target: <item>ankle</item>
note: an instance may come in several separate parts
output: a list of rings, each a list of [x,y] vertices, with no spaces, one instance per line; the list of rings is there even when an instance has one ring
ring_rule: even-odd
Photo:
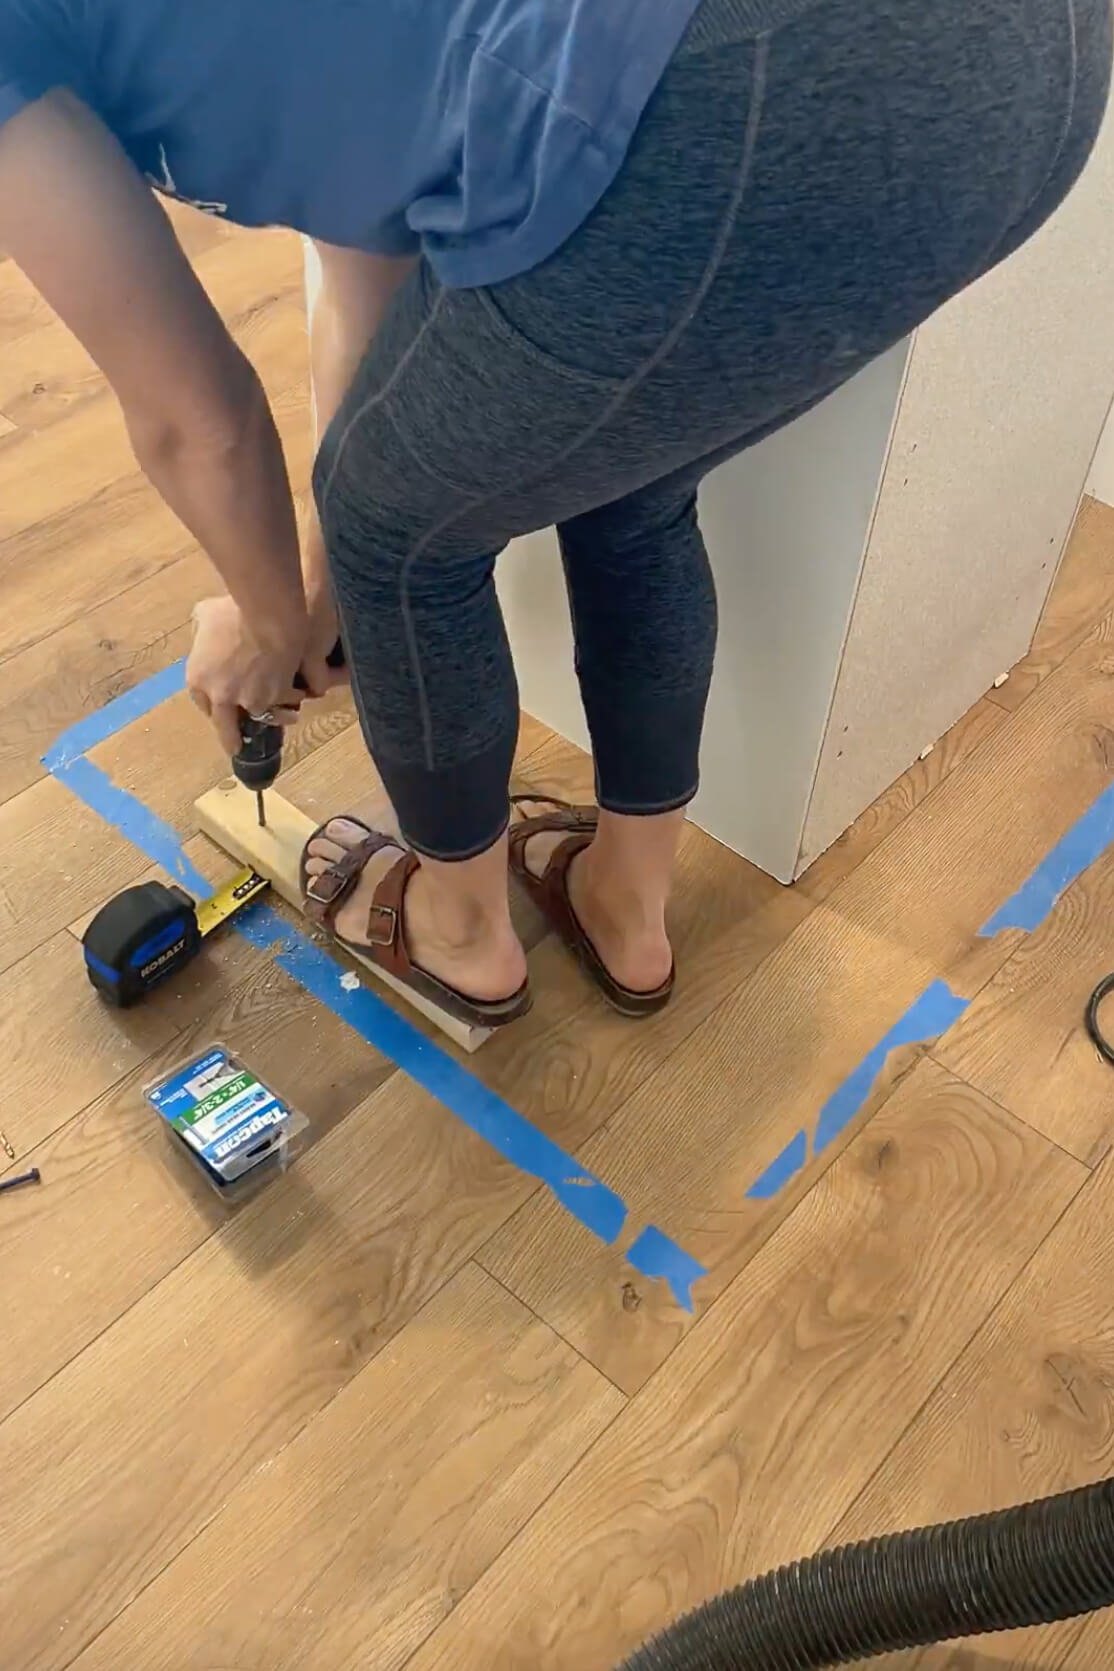
[[[576,891],[580,899],[594,916],[608,920],[628,933],[644,936],[662,936],[665,931],[666,894],[662,889],[648,885],[643,887],[632,884],[629,869],[617,863],[594,842],[575,860],[572,873],[576,878]]]
[[[457,952],[504,949],[517,941],[508,910],[496,908],[473,896],[445,886],[441,879],[422,866],[412,880],[409,888],[417,893],[416,903],[429,928],[446,947]]]

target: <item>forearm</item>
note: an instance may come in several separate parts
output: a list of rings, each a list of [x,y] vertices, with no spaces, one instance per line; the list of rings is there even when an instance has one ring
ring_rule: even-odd
[[[220,424],[203,433],[166,423],[129,416],[129,428],[138,461],[158,491],[201,544],[259,641],[288,641],[305,620],[305,604],[295,512],[281,445],[262,386],[246,366],[243,391]]]

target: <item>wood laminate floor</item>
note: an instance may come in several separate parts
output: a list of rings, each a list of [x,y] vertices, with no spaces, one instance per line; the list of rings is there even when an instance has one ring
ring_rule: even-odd
[[[93,367],[9,262],[0,262],[0,1126],[0,1172],[40,1166],[41,1187],[0,1196],[0,1664],[16,1671],[606,1671],[646,1634],[718,1589],[828,1542],[1003,1504],[1107,1474],[1114,1456],[1114,1079],[1082,1034],[1085,993],[1114,962],[1114,853],[1101,853],[1033,926],[979,933],[1114,777],[1114,511],[1086,501],[1033,652],[788,891],[690,829],[673,918],[682,980],[676,1004],[652,1026],[612,1016],[552,942],[534,951],[533,1015],[462,1064],[567,1157],[573,1182],[554,1193],[462,1118],[239,935],[217,937],[189,973],[126,1017],[104,1009],[84,980],[77,935],[100,902],[151,871],[150,861],[40,763],[57,734],[181,656],[207,565],[135,470],[118,413]],[[232,1044],[312,1118],[312,1143],[291,1172],[231,1218],[173,1164],[140,1090],[156,1072],[213,1038]],[[188,214],[181,225],[200,274],[268,383],[299,491],[310,467],[299,250],[288,236],[238,233]],[[196,831],[192,805],[226,770],[206,726],[178,694],[93,747],[88,759],[179,834],[192,861],[215,881],[231,867]],[[376,790],[346,699],[308,714],[289,756],[282,794],[319,817]],[[1114,1629],[1103,1619],[890,1661],[907,1668],[1108,1668]],[[525,783],[566,794],[590,789],[586,760],[525,719],[518,770]],[[587,1226],[576,1187],[615,1202],[607,1240]]]

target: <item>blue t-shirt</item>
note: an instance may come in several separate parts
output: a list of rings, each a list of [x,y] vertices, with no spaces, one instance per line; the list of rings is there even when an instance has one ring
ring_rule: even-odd
[[[540,263],[576,230],[616,176],[642,112],[697,7],[698,0],[0,0],[0,123],[53,87],[67,86],[96,111],[157,188],[243,225],[286,225],[331,243],[389,255],[424,249],[445,284],[459,286],[495,283]]]

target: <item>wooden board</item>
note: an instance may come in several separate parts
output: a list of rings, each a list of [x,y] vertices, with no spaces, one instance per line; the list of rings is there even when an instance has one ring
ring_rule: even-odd
[[[195,808],[199,829],[228,853],[265,875],[282,898],[299,910],[302,906],[299,873],[300,856],[317,822],[272,790],[266,794],[267,827],[258,826],[256,797],[232,779],[228,779],[199,798]],[[490,1030],[467,1025],[357,953],[345,950],[342,954],[356,963],[405,1002],[425,1016],[465,1051],[474,1053],[490,1036]]]

